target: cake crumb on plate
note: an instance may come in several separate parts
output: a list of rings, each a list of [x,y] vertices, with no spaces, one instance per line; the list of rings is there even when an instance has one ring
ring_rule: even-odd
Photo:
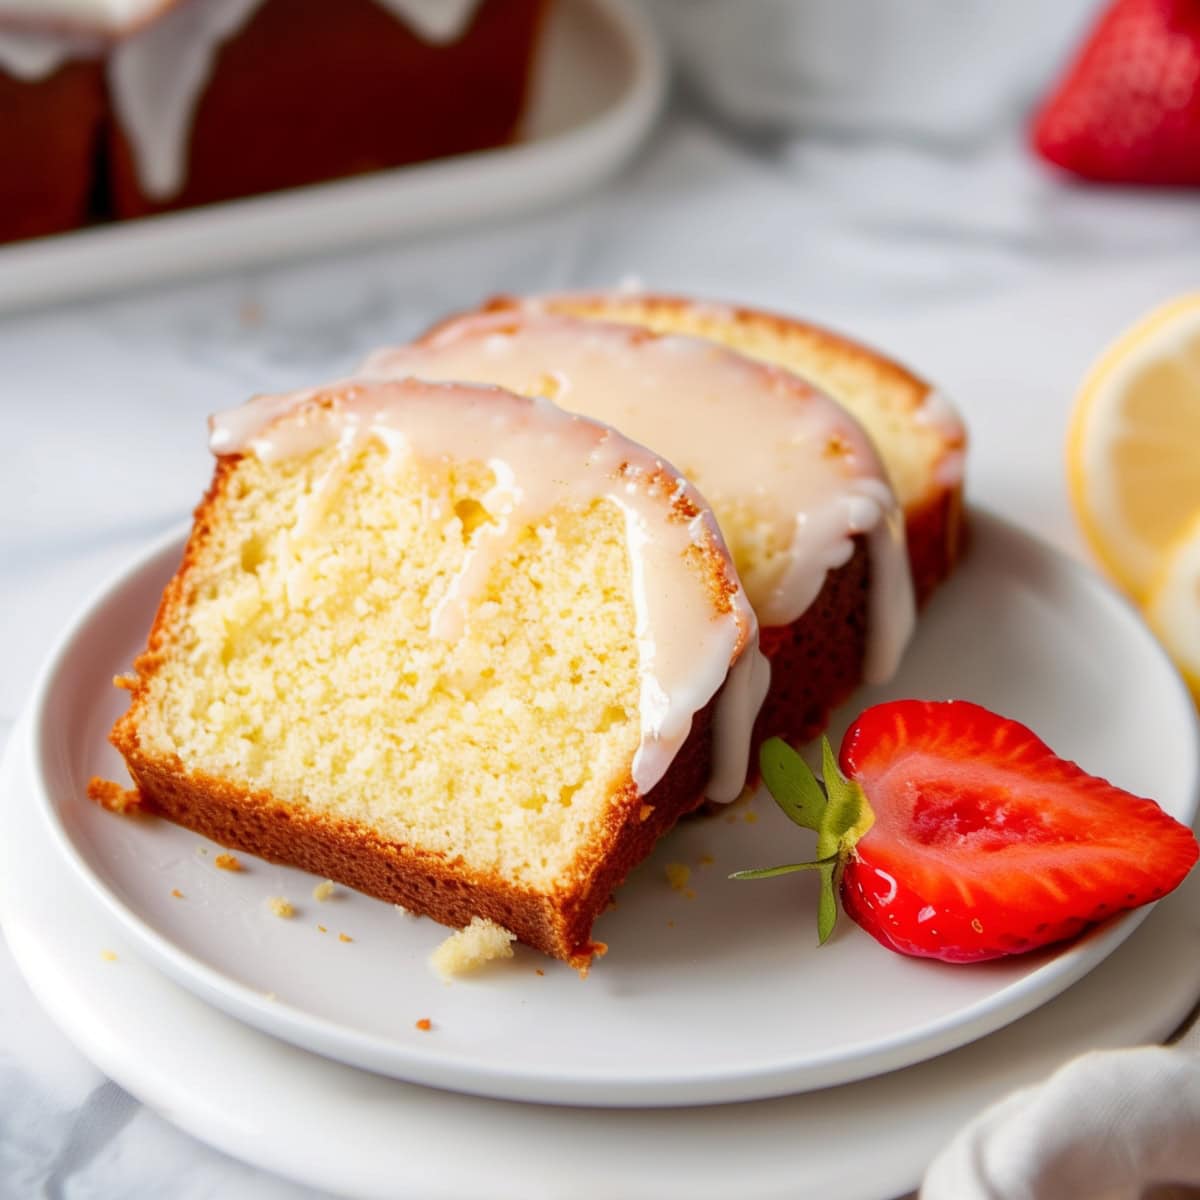
[[[284,919],[289,919],[295,916],[295,908],[285,897],[273,896],[268,899],[267,903],[270,910],[275,916]]]
[[[667,881],[672,888],[677,891],[684,891],[690,879],[691,871],[687,865],[676,862],[666,864],[665,873]]]
[[[233,872],[239,872],[244,869],[240,861],[235,855],[228,853],[219,853],[214,860],[214,865],[221,870]]]
[[[314,900],[321,901],[325,901],[331,898],[334,894],[335,890],[335,886],[332,880],[326,879],[315,886],[312,891],[312,896]]]
[[[513,957],[512,943],[516,935],[487,918],[474,917],[468,926],[450,935],[433,952],[430,961],[436,972],[446,979],[475,970],[491,961]]]
[[[140,795],[136,789],[127,789],[115,782],[98,777],[93,777],[88,782],[86,793],[89,799],[111,812],[121,815],[140,812],[141,807]]]

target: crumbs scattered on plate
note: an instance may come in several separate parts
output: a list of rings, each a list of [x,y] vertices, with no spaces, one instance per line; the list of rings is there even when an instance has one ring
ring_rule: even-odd
[[[93,777],[88,782],[86,792],[89,799],[111,812],[121,815],[135,813],[140,810],[140,795],[136,789],[127,789],[115,782],[98,777]]]
[[[271,912],[277,917],[284,919],[289,919],[295,916],[295,908],[285,897],[273,896],[268,899],[267,904]]]
[[[214,865],[221,870],[233,872],[239,872],[244,869],[239,859],[231,853],[219,853],[214,860]]]
[[[665,873],[667,881],[672,888],[677,891],[684,891],[690,879],[691,871],[687,865],[676,862],[666,864]]]

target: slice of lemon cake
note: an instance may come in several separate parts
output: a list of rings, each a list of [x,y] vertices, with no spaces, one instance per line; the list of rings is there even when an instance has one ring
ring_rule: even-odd
[[[779,734],[799,744],[823,728],[829,711],[864,678],[877,682],[891,675],[912,629],[913,603],[904,546],[903,521],[870,440],[852,417],[820,391],[796,376],[695,338],[658,336],[629,326],[514,311],[470,315],[445,323],[415,344],[377,352],[361,367],[362,377],[456,379],[493,383],[523,394],[547,396],[566,409],[606,422],[675,463],[712,506],[760,624],[763,651],[771,661],[771,684],[756,736]]]
[[[873,439],[906,518],[908,550],[917,602],[921,605],[950,572],[963,549],[964,533],[962,485],[967,432],[955,408],[942,392],[886,356],[841,334],[788,316],[749,308],[631,290],[606,292],[553,294],[534,298],[499,297],[485,306],[492,311],[537,311],[626,323],[660,332],[702,337],[756,359],[790,370],[811,381],[851,412]]]
[[[590,928],[618,883],[672,824],[710,792],[735,795],[745,776],[750,727],[761,696],[755,620],[711,514],[695,490],[665,463],[603,425],[497,389],[411,382],[355,384],[257,400],[213,419],[216,473],[131,681],[131,705],[112,730],[146,808],[241,850],[302,868],[459,927],[485,917],[536,948],[584,968],[599,947]]]

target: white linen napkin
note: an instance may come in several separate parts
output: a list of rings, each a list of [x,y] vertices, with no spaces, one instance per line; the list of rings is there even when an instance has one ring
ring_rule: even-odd
[[[1200,1021],[1196,1021],[1178,1044],[1092,1052],[1070,1062],[1040,1084],[1014,1092],[971,1121],[938,1156],[927,1170],[919,1200],[1139,1200],[1200,1195],[1200,1148]]]

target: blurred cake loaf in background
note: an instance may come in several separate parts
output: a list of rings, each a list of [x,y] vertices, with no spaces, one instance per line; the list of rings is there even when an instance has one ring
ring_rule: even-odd
[[[64,231],[96,218],[135,216],[262,193],[502,145],[513,138],[525,106],[545,0],[0,0],[0,242]]]

